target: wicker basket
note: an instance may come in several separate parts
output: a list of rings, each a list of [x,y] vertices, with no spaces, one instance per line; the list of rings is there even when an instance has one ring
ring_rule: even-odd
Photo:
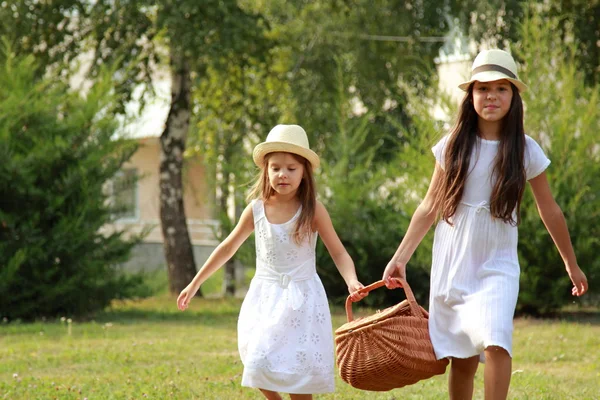
[[[428,312],[418,305],[407,281],[399,280],[408,299],[368,317],[353,320],[352,303],[349,296],[346,302],[347,322],[335,331],[336,355],[341,378],[355,388],[373,391],[385,391],[406,386],[445,372],[448,359],[436,360],[429,334],[428,323]],[[384,281],[378,281],[360,290],[366,292],[384,286]]]

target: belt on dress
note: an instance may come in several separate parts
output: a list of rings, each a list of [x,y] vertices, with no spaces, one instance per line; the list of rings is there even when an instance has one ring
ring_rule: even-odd
[[[461,201],[460,203],[469,207],[474,208],[475,208],[476,212],[477,213],[478,213],[483,210],[488,210],[486,211],[490,212],[490,206],[488,202],[484,200],[477,204],[473,204]]]
[[[265,263],[260,263],[260,267],[257,262],[257,271],[254,278],[273,282],[277,282],[282,289],[289,290],[292,302],[292,308],[296,310],[300,308],[304,302],[304,295],[295,283],[312,279],[316,273],[316,268],[307,268],[304,263],[292,270],[284,273],[279,272],[275,270],[270,266]],[[314,262],[314,260],[309,260],[306,262]]]

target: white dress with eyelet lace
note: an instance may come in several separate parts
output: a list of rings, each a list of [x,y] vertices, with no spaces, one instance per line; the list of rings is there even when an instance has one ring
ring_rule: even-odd
[[[263,201],[255,199],[252,203],[254,219],[256,250],[256,272],[241,308],[238,323],[238,347],[244,367],[241,385],[286,393],[303,394],[334,392],[334,357],[332,327],[328,301],[321,281],[316,272],[315,257],[317,232],[298,246],[290,236],[301,210],[289,221],[283,224],[270,224],[265,215]]]
[[[431,275],[429,328],[433,346],[438,359],[449,357],[466,358],[478,355],[483,363],[485,347],[493,346],[503,347],[512,357],[513,318],[518,295],[520,269],[517,254],[518,231],[516,227],[492,217],[489,211],[489,204],[494,182],[492,171],[500,142],[479,139],[471,157],[469,173],[466,179],[463,196],[450,225],[443,220],[438,222],[435,232]],[[526,179],[530,180],[543,172],[550,163],[540,146],[530,137],[526,135],[525,161]],[[432,148],[437,161],[444,170],[444,155],[448,135]]]

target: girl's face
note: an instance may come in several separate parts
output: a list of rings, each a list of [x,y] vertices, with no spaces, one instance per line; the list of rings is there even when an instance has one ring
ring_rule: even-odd
[[[280,152],[271,154],[268,160],[267,168],[269,181],[272,188],[280,195],[295,195],[295,194],[301,183],[304,175],[304,164],[291,154]]]
[[[473,89],[473,102],[474,108],[479,117],[488,122],[495,122],[499,121],[506,116],[510,108],[513,95],[512,87],[508,80],[502,80],[487,82],[483,82],[475,81]]]

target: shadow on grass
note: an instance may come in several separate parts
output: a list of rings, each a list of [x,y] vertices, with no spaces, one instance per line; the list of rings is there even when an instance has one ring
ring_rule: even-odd
[[[200,324],[227,325],[237,321],[238,311],[218,312],[211,312],[210,310],[186,312],[181,312],[177,313],[168,311],[129,309],[118,309],[116,310],[108,310],[98,314],[94,319],[98,322],[119,322],[128,324],[132,324],[140,322],[179,322],[187,324],[195,323]]]
[[[559,312],[552,316],[552,320],[553,319],[575,323],[584,324],[596,325],[600,325],[600,310],[578,310],[576,311],[563,311]]]
[[[595,326],[600,325],[600,310],[596,309],[591,309],[589,310],[565,310],[539,315],[519,315],[515,318],[530,320],[532,322],[542,322],[546,321],[555,322],[566,322],[574,324],[591,325]]]
[[[227,298],[210,299],[202,298],[194,299],[186,311],[181,311],[177,309],[174,296],[162,295],[151,298],[137,301],[115,302],[112,306],[94,316],[94,320],[98,322],[118,322],[126,324],[153,322],[170,322],[188,324],[208,324],[218,326],[236,324],[241,304],[241,299]]]

